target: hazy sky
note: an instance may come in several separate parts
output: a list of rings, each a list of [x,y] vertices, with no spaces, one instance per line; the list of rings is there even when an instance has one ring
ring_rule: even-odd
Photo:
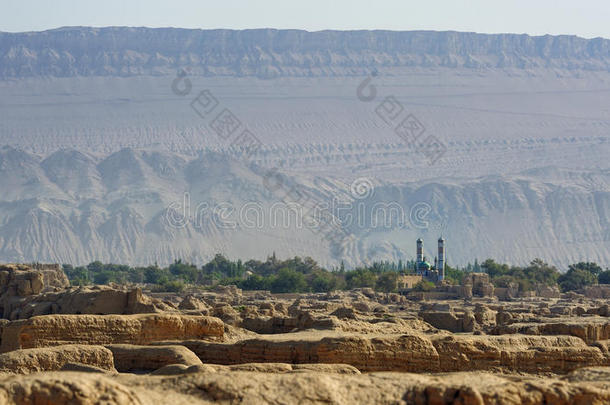
[[[599,36],[610,38],[610,0],[422,0],[418,1],[396,0],[220,0],[212,1],[198,0],[0,0],[0,31],[20,31],[41,30],[65,26],[131,26],[205,28],[294,28],[311,30],[334,29],[376,29],[409,30],[422,29],[471,31],[491,33],[506,32],[536,34],[573,34],[589,38]]]

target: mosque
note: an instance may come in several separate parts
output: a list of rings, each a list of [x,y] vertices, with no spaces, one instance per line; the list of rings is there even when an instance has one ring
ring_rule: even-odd
[[[441,236],[438,240],[438,255],[435,257],[433,265],[427,261],[423,251],[423,240],[419,238],[416,243],[416,252],[415,273],[422,276],[425,280],[433,282],[442,282],[445,276],[445,264],[446,260],[445,241]]]

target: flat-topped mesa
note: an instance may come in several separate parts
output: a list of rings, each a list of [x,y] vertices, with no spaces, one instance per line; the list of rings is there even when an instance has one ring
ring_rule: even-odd
[[[174,28],[116,27],[65,27],[41,32],[0,33],[0,53],[3,57],[0,67],[0,78],[9,78],[50,76],[61,77],[88,76],[128,76],[172,74],[179,68],[188,68],[191,74],[210,76],[256,76],[267,78],[282,76],[348,76],[356,74],[369,74],[373,66],[381,72],[410,67],[458,69],[521,69],[544,68],[574,70],[607,71],[610,64],[609,41],[601,38],[587,39],[570,36],[534,36],[510,34],[480,34],[464,32],[406,31],[337,31],[329,30],[313,32],[298,30],[255,29],[251,30],[199,30]]]

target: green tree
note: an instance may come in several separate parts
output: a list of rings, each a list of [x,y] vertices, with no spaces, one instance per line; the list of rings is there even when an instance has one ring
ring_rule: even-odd
[[[182,260],[177,260],[172,264],[170,265],[168,269],[171,274],[177,278],[190,283],[194,283],[198,281],[199,277],[199,272],[196,265],[191,264],[187,263],[183,263]]]
[[[95,273],[97,272],[101,272],[104,268],[104,264],[99,261],[95,261],[93,262],[92,262],[87,265],[87,269],[91,272]]]
[[[600,266],[593,262],[580,262],[576,264],[569,265],[569,270],[576,269],[588,271],[596,276],[598,276],[603,270]]]
[[[449,282],[454,285],[456,285],[461,284],[461,283],[466,272],[462,270],[455,268],[450,267],[449,265],[445,265],[445,280]]]
[[[398,285],[398,273],[392,271],[388,271],[382,273],[376,280],[375,288],[380,291],[388,293],[397,291]]]
[[[601,284],[610,284],[610,270],[606,270],[599,273],[598,278],[598,283]]]
[[[323,270],[316,270],[311,276],[309,283],[312,291],[317,292],[328,292],[334,290],[340,289],[344,283],[342,283],[342,278],[337,274],[333,273]]]
[[[588,285],[593,284],[597,282],[597,277],[592,273],[590,271],[576,268],[572,268],[567,272],[560,276],[558,281],[562,291],[571,291],[578,290]]]
[[[301,273],[289,268],[281,268],[271,283],[270,288],[272,292],[277,293],[300,292],[305,292],[307,289],[307,284],[304,275]]]
[[[107,284],[112,281],[115,281],[113,273],[109,271],[101,270],[101,271],[94,273],[93,280],[94,284]]]
[[[346,278],[347,288],[350,289],[368,287],[374,288],[377,277],[374,273],[367,269],[359,268],[346,274]]]
[[[144,282],[152,284],[161,284],[169,279],[170,274],[168,268],[161,268],[157,266],[150,266],[144,269]]]
[[[139,267],[131,269],[128,273],[128,281],[135,283],[144,283],[145,281],[145,268]]]
[[[539,283],[551,286],[557,284],[557,281],[560,275],[559,271],[553,266],[549,265],[540,259],[537,258],[532,261],[529,266],[523,269],[524,277],[533,283]]]
[[[220,279],[226,277],[242,277],[245,272],[245,268],[241,261],[235,262],[231,261],[221,254],[216,254],[215,257],[202,268],[203,271],[206,275],[211,276],[216,279]]]
[[[478,258],[477,260],[476,257],[473,266],[473,272],[479,272],[481,271],[481,267],[478,262]]]
[[[505,264],[501,264],[495,263],[495,261],[491,259],[487,259],[480,265],[482,270],[488,274],[492,278],[504,275],[510,272],[509,266]]]
[[[64,270],[72,285],[86,285],[91,283],[92,281],[89,275],[89,270],[85,267],[81,266],[75,267],[70,266],[72,265],[63,265]]]
[[[268,277],[264,277],[260,275],[256,274],[252,274],[246,279],[239,282],[238,286],[244,290],[270,290],[271,281]]]

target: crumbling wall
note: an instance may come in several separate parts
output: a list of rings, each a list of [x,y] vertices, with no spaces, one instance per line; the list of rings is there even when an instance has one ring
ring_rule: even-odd
[[[36,264],[32,265],[18,264],[4,264],[0,266],[0,313],[3,318],[8,318],[10,314],[12,303],[16,298],[22,297],[26,297],[39,294],[45,291],[50,291],[62,289],[69,287],[69,282],[60,265],[50,265]]]

